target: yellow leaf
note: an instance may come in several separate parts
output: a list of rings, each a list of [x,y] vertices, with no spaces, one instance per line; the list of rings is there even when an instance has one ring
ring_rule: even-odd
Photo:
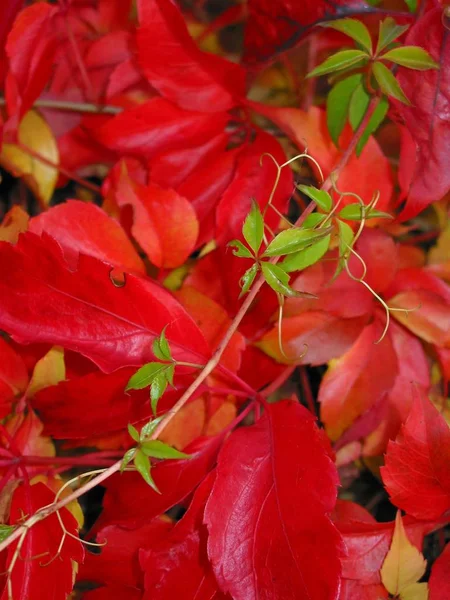
[[[0,157],[0,164],[14,175],[22,178],[30,189],[43,204],[48,205],[53,193],[58,177],[58,170],[37,157],[37,154],[50,163],[59,164],[59,154],[57,144],[52,132],[44,119],[36,111],[29,111],[23,118],[18,129],[18,144],[12,144],[4,143]]]
[[[29,215],[19,206],[13,206],[9,212],[5,216],[0,226],[0,241],[6,241],[14,244],[17,242],[19,234],[26,231],[28,228]]]
[[[403,590],[400,596],[400,600],[428,600],[429,591],[427,583],[414,583]]]
[[[399,596],[404,600],[415,600],[416,596],[403,596],[403,592],[407,593],[407,588],[410,587],[420,579],[426,570],[426,562],[420,551],[409,541],[404,528],[400,512],[399,510],[397,513],[394,532],[392,542],[381,569],[381,578],[383,584],[390,594],[394,596]],[[423,597],[417,596],[418,599]]]
[[[36,363],[27,391],[27,396],[30,397],[34,395],[42,389],[57,384],[65,379],[64,350],[58,346],[53,346],[47,354]]]

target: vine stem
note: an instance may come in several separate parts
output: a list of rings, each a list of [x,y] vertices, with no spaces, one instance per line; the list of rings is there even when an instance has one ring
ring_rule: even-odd
[[[266,280],[261,275],[251,289],[234,318],[222,340],[203,369],[155,429],[151,437],[152,440],[157,439],[163,431],[217,366],[227,346]],[[54,504],[44,507],[39,510],[11,533],[0,545],[0,552],[7,548],[10,544],[24,535],[27,530],[50,515],[63,508],[119,471],[123,460],[119,460],[108,468],[98,474],[85,484]],[[353,136],[347,148],[335,168],[322,184],[321,189],[325,191],[330,190],[350,158],[370,119],[379,101],[379,98],[372,98],[365,116]],[[308,216],[315,209],[316,203],[312,201],[296,221],[295,226],[300,227]],[[281,257],[275,257],[271,262],[275,264]]]

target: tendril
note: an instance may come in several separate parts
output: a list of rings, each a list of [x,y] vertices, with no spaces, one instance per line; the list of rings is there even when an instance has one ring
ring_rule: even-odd
[[[363,259],[350,245],[346,244],[349,251],[357,257],[363,266],[363,276],[357,277],[353,274],[352,274],[347,261],[345,262],[345,266],[347,273],[351,279],[364,285],[374,297],[378,300],[385,310],[386,316],[386,322],[381,337],[374,343],[379,344],[383,340],[387,333],[390,323],[390,312],[401,312],[408,314],[416,310],[421,307],[415,307],[411,309],[401,308],[393,308],[388,305],[380,295],[375,292],[375,291],[364,279],[367,273],[367,267],[365,262]]]

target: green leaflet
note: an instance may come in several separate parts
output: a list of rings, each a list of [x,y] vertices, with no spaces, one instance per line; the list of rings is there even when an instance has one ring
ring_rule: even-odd
[[[327,126],[334,143],[338,147],[339,138],[344,128],[347,118],[350,102],[355,89],[362,80],[362,74],[358,73],[347,77],[334,85],[327,97]]]
[[[366,26],[359,20],[351,18],[346,18],[333,21],[329,21],[321,26],[331,28],[345,34],[350,37],[368,51],[368,53],[372,53],[372,42],[370,33]]]
[[[317,241],[310,246],[298,252],[289,255],[283,260],[282,267],[286,272],[300,271],[318,262],[327,252],[331,238],[328,234],[326,237]]]
[[[264,232],[264,221],[258,204],[253,200],[250,212],[246,218],[242,229],[243,235],[246,241],[255,254],[257,254],[262,243]]]
[[[240,282],[241,288],[241,292],[239,297],[241,297],[249,291],[259,270],[259,266],[256,262],[246,271],[242,277]]]
[[[270,256],[268,257],[281,256],[295,252],[309,245],[318,239],[322,238],[328,234],[330,230],[329,228],[321,229],[307,229],[293,228],[281,232],[273,239],[264,252],[263,256]]]
[[[404,103],[409,105],[410,103],[408,99],[404,93],[395,77],[392,73],[385,65],[380,62],[375,62],[373,65],[373,73],[380,88],[386,95],[391,96]]]
[[[330,195],[326,191],[318,189],[312,186],[302,185],[298,185],[297,188],[304,194],[316,202],[317,206],[326,212],[330,212],[332,205],[332,200]]]
[[[380,52],[406,31],[409,27],[409,25],[403,25],[405,26],[398,25],[392,17],[388,17],[379,23],[379,30],[378,41],[376,49],[376,55]]]
[[[339,71],[351,67],[362,66],[370,57],[364,52],[360,50],[343,50],[329,57],[320,65],[307,75],[307,78],[319,76]]]
[[[440,69],[439,65],[429,54],[429,53],[420,47],[416,46],[402,46],[404,47],[395,48],[389,51],[379,58],[383,60],[388,60],[394,63],[411,69],[417,70]]]
[[[191,456],[179,451],[172,447],[158,440],[153,440],[146,442],[142,443],[140,447],[147,456],[159,459],[187,459]]]

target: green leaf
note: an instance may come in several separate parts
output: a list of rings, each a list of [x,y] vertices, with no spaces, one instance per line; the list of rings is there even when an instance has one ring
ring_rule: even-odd
[[[166,371],[157,376],[152,382],[150,389],[151,406],[154,415],[156,415],[157,407],[158,402],[164,393],[167,387],[168,383],[168,375]]]
[[[338,214],[339,218],[352,221],[362,221],[362,206],[358,203],[353,203],[344,207]],[[394,218],[387,213],[379,211],[375,209],[366,210],[366,219],[373,218]]]
[[[358,73],[345,78],[337,83],[331,90],[327,97],[327,125],[332,139],[336,146],[338,146],[339,138],[344,128],[346,122],[351,98],[354,91],[357,86],[362,80],[362,74]]]
[[[317,206],[326,212],[330,212],[332,205],[332,200],[330,195],[326,191],[318,189],[312,186],[302,185],[298,185],[297,188],[304,194],[316,202]]]
[[[360,138],[357,144],[356,149],[356,154],[359,158],[363,149],[369,138],[378,128],[384,120],[388,111],[389,107],[389,103],[386,97],[384,95],[380,100],[368,122],[367,126]]]
[[[353,229],[346,223],[340,220],[337,220],[339,231],[339,253],[341,257],[346,257],[349,253],[349,249],[352,245],[354,237]]]
[[[161,493],[160,492],[151,476],[151,465],[148,457],[141,450],[137,450],[134,459],[134,465],[146,483],[152,487],[157,493]]]
[[[140,441],[140,437],[139,433],[135,427],[131,424],[128,424],[128,432],[134,441],[138,442]]]
[[[315,228],[327,218],[326,215],[319,213],[311,213],[311,214],[307,216],[303,223],[302,227],[305,229]]]
[[[373,73],[380,88],[386,95],[391,96],[403,103],[409,105],[410,103],[408,99],[404,93],[395,77],[392,73],[385,65],[380,62],[375,62],[373,65]]]
[[[298,252],[289,255],[283,260],[282,267],[286,272],[300,271],[316,263],[324,256],[328,249],[331,237],[329,234],[326,237],[317,241],[310,246]]]
[[[254,201],[252,201],[251,209],[245,220],[242,231],[246,241],[255,254],[257,254],[262,243],[264,231],[264,221],[258,204]]]
[[[409,25],[398,25],[392,17],[388,17],[379,23],[379,32],[378,41],[376,49],[376,54],[377,54],[405,32],[409,27]]]
[[[179,451],[172,447],[158,440],[153,440],[148,442],[143,443],[140,447],[143,452],[148,456],[159,459],[186,459],[192,456]]]
[[[146,387],[151,384],[154,379],[168,367],[168,365],[156,362],[152,362],[146,364],[139,369],[130,379],[128,383],[125,391],[132,389],[142,389]]]
[[[344,18],[322,24],[322,27],[332,28],[350,37],[366,49],[370,53],[372,53],[372,42],[370,33],[366,26],[359,20],[351,18]]]
[[[405,0],[406,5],[407,5],[409,10],[411,13],[415,13],[417,9],[417,0]]]
[[[140,441],[144,441],[151,436],[154,431],[164,417],[163,415],[159,417],[151,420],[145,424],[141,430]]]
[[[14,531],[15,527],[10,525],[0,524],[0,542],[2,542],[9,537],[10,534]]]
[[[362,66],[369,58],[367,54],[360,50],[344,50],[333,55],[326,59],[322,64],[317,67],[306,76],[307,78],[311,77],[315,77],[342,70],[351,67]]]
[[[350,102],[349,109],[349,121],[354,132],[358,127],[362,121],[366,113],[370,103],[371,96],[366,90],[362,82],[355,88],[355,89]]]
[[[265,280],[274,291],[284,296],[291,297],[296,297],[298,293],[289,286],[289,276],[279,265],[274,265],[268,262],[263,262],[261,266]]]
[[[420,70],[439,69],[440,67],[438,63],[431,57],[429,53],[420,47],[416,46],[402,46],[404,47],[395,48],[389,51],[379,58],[383,60],[388,60],[396,64],[415,70]]]
[[[124,455],[121,464],[120,469],[120,473],[122,473],[134,457],[136,452],[136,448],[130,448]]]
[[[317,229],[307,229],[293,228],[281,232],[275,237],[266,249],[263,256],[270,256],[268,257],[281,256],[295,252],[309,245],[318,239],[325,237],[329,232],[331,228]]]
[[[238,240],[234,240],[230,242],[227,245],[233,248],[233,255],[244,258],[253,258],[253,256],[249,249],[244,246],[244,244]]]
[[[240,298],[249,291],[259,270],[259,265],[256,263],[245,272],[240,281],[241,288],[241,292],[239,298]]]
[[[152,347],[153,355],[160,360],[164,360],[168,361],[172,360],[170,348],[167,340],[165,335],[165,331],[166,327],[165,327],[162,332],[159,338],[157,337],[153,342]]]

